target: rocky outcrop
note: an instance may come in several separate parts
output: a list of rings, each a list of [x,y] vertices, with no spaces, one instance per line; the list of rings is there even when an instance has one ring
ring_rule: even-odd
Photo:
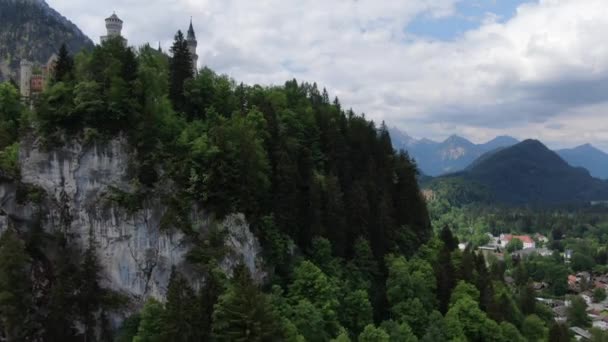
[[[114,189],[128,193],[134,190],[128,175],[129,161],[134,156],[125,138],[117,138],[103,144],[93,144],[86,146],[77,141],[46,151],[40,148],[36,140],[24,139],[20,146],[21,183],[45,193],[45,199],[38,204],[27,201],[21,205],[17,199],[18,185],[14,182],[5,180],[0,185],[0,211],[3,215],[0,221],[0,229],[4,231],[10,223],[24,229],[38,220],[46,231],[63,230],[72,241],[76,241],[84,248],[92,241],[96,247],[102,270],[103,286],[140,300],[151,296],[161,300],[164,298],[171,270],[174,265],[192,279],[195,279],[184,258],[192,246],[191,239],[177,229],[161,229],[161,220],[167,209],[159,198],[152,196],[143,199],[139,210],[130,211],[108,200],[108,193]],[[241,260],[247,265],[255,279],[262,281],[265,276],[261,266],[260,247],[242,214],[233,214],[224,219],[219,226],[227,232],[226,245],[230,251],[221,264],[227,273]],[[202,210],[193,209],[190,217],[194,228],[204,234],[213,223],[211,217]]]

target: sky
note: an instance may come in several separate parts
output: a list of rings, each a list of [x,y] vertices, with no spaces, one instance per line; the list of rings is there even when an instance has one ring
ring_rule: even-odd
[[[149,43],[168,49],[177,29],[186,30],[191,17],[197,34],[199,63],[248,84],[279,85],[290,79],[317,83],[339,98],[344,107],[350,107],[379,123],[383,121],[414,136],[441,140],[453,134],[461,135],[475,142],[482,142],[499,135],[510,135],[520,139],[536,138],[553,148],[572,147],[588,142],[608,152],[608,36],[608,0],[602,0],[209,0],[106,0],[102,1],[46,0],[49,4],[76,24],[96,42],[105,31],[103,19],[115,11],[124,21],[123,35],[134,45]]]

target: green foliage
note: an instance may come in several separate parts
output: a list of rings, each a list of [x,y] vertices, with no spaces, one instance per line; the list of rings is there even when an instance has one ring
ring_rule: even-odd
[[[174,268],[172,271],[167,292],[167,297],[163,319],[163,327],[162,329],[164,338],[168,341],[185,342],[192,341],[196,341],[200,339],[200,326],[198,326],[200,322],[200,310],[197,302],[192,299],[196,297],[194,291],[190,286],[187,280]]]
[[[416,329],[424,329],[426,316],[436,305],[434,293],[436,286],[436,281],[434,271],[428,262],[415,258],[408,262],[404,257],[389,257],[387,261],[389,272],[386,286],[387,290],[387,297],[391,306],[391,310],[397,319],[403,319]],[[407,321],[406,317],[408,317],[419,322]]]
[[[145,304],[140,314],[140,321],[137,334],[133,339],[133,342],[159,342],[163,341],[163,326],[164,308],[162,304],[153,299],[149,299]]]
[[[72,74],[74,67],[74,61],[72,57],[69,53],[65,43],[61,45],[61,46],[58,52],[57,60],[54,65],[52,79],[55,82],[60,82],[69,80],[73,76]]]
[[[389,342],[390,338],[388,334],[381,328],[377,328],[372,324],[366,326],[362,333],[359,335],[358,342]]]
[[[508,342],[526,342],[526,340],[521,334],[518,330],[517,327],[512,324],[508,322],[501,322],[500,325],[500,331],[503,341]]]
[[[15,143],[5,147],[4,150],[0,151],[0,170],[4,171],[5,175],[14,179],[19,179],[20,175],[19,156],[19,143]]]
[[[570,334],[567,324],[561,323],[553,323],[550,328],[549,331],[548,341],[555,342],[567,342],[571,341]]]
[[[604,288],[599,288],[599,287],[593,290],[593,300],[596,304],[605,300],[607,296],[606,291]]]
[[[121,208],[124,208],[129,214],[133,214],[142,209],[144,199],[146,198],[146,194],[140,191],[132,193],[127,192],[122,190],[115,187],[110,187],[108,195],[108,201],[116,205]]]
[[[188,48],[188,44],[184,37],[182,32],[178,31],[175,37],[173,45],[171,48],[172,57],[170,61],[170,93],[171,99],[176,109],[181,110],[184,108],[186,100],[184,94],[184,82],[188,79],[192,78],[193,74],[193,68],[191,56]]]
[[[11,230],[6,230],[0,238],[0,320],[2,324],[3,335],[9,340],[27,340],[27,326],[23,323],[26,323],[30,307],[32,303],[31,283],[29,281],[29,270],[30,258],[26,252],[24,243],[19,238],[15,232]]]
[[[330,342],[351,342],[351,340],[349,337],[347,332],[343,331],[334,339],[330,340]]]
[[[139,324],[140,326],[140,319],[141,319],[139,314],[135,314],[126,318],[123,322],[116,335],[115,342],[132,342],[134,337],[137,335]]]
[[[425,334],[420,341],[425,342],[441,342],[448,341],[447,329],[444,318],[439,311],[433,311],[429,316],[429,325]]]
[[[569,325],[583,328],[591,326],[591,320],[586,311],[587,309],[587,305],[583,298],[579,296],[574,296],[570,297],[571,304],[568,307],[567,314]]]
[[[469,298],[473,300],[477,300],[480,296],[479,290],[474,286],[464,281],[460,281],[452,293],[450,302],[450,306],[454,305],[460,300],[465,298]]]
[[[522,326],[522,333],[525,338],[529,341],[540,341],[544,340],[547,333],[544,323],[538,316],[534,315],[528,315],[524,320]]]
[[[462,337],[461,332],[468,340],[475,341],[486,341],[495,339],[495,335],[499,330],[498,324],[492,320],[479,308],[478,303],[468,296],[464,296],[452,305],[445,317],[449,337],[453,339]]]
[[[274,216],[263,216],[258,226],[258,235],[263,245],[266,258],[270,264],[275,265],[277,272],[281,274],[285,274],[290,270],[292,258],[291,251],[294,246],[293,241],[284,233],[280,231],[275,222]]]
[[[390,342],[416,342],[419,340],[416,336],[413,331],[407,323],[402,323],[400,324],[394,321],[391,320],[382,322],[381,328],[388,333]]]
[[[246,268],[241,266],[236,270],[233,281],[224,294],[220,296],[213,315],[213,323],[212,330],[215,341],[269,341],[280,340],[279,327],[278,323],[279,318],[270,301],[268,296],[264,294],[254,285]]]
[[[522,250],[524,246],[523,247],[523,243],[520,239],[514,238],[507,244],[506,250],[511,253],[517,251]]]
[[[608,341],[608,333],[598,328],[591,328],[590,331],[592,336],[590,340],[592,342],[604,342]]]
[[[19,92],[14,86],[9,83],[0,83],[0,150],[4,150],[10,145],[14,144],[17,139],[22,119],[25,109],[21,103]]]
[[[357,291],[350,292],[345,295],[340,306],[340,321],[345,328],[355,336],[356,336],[369,324],[373,323],[373,310],[367,291],[363,290],[355,290]]]

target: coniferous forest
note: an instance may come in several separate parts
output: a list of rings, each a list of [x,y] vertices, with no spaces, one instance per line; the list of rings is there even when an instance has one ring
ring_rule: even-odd
[[[372,122],[342,104],[317,85],[290,80],[281,86],[244,85],[204,67],[195,76],[184,37],[179,32],[168,55],[147,46],[138,49],[126,48],[120,40],[110,40],[92,50],[73,56],[63,47],[51,82],[30,108],[22,104],[13,84],[0,84],[0,166],[6,179],[19,179],[19,136],[35,135],[50,149],[74,138],[96,143],[124,135],[136,152],[129,171],[137,192],[116,194],[116,201],[129,210],[137,210],[143,198],[157,196],[170,206],[163,229],[179,229],[196,244],[187,257],[202,285],[195,287],[187,277],[174,269],[164,302],[151,299],[138,305],[100,285],[99,265],[93,240],[84,251],[72,243],[71,237],[60,230],[52,234],[35,226],[26,232],[7,230],[0,239],[0,323],[4,340],[15,341],[347,341],[569,341],[568,327],[555,323],[550,312],[535,302],[535,294],[525,277],[512,286],[505,283],[505,262],[490,260],[470,249],[458,250],[458,240],[447,226],[433,230],[427,207],[418,187],[416,163],[406,154],[394,151],[385,124]],[[219,270],[218,264],[224,254],[221,232],[213,232],[204,237],[194,230],[187,211],[195,204],[207,209],[218,219],[235,212],[244,213],[254,234],[261,242],[269,275],[264,283],[256,283],[246,267],[237,266],[230,277]],[[116,328],[110,317],[117,309],[136,306],[136,311]],[[36,275],[37,266],[50,263],[50,274]],[[37,191],[24,191],[30,200]]]

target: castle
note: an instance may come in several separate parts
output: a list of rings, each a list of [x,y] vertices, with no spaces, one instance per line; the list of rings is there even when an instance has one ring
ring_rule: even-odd
[[[41,93],[52,74],[53,69],[57,59],[57,55],[53,54],[49,59],[45,65],[35,65],[33,62],[23,59],[20,64],[20,92],[22,97],[26,100],[30,99]],[[101,44],[110,39],[119,39],[127,46],[127,40],[122,35],[123,21],[114,12],[111,16],[105,19],[105,24],[107,32],[106,35],[100,37]],[[191,19],[187,34],[187,42],[189,51],[191,55],[194,74],[197,74],[198,70],[197,40]]]
[[[20,94],[25,99],[29,99],[42,92],[47,81],[51,77],[56,62],[58,58],[56,54],[53,54],[44,65],[37,65],[25,59],[21,60],[20,65]]]
[[[111,16],[105,19],[107,34],[100,37],[101,43],[105,42],[109,39],[117,38],[122,40],[125,45],[127,45],[127,40],[123,37],[121,33],[123,25],[123,22],[114,12]],[[197,74],[198,70],[198,64],[197,45],[197,41],[191,18],[189,27],[187,33],[187,41],[188,47],[192,60],[194,74]]]
[[[101,43],[103,43],[110,39],[115,38],[122,40],[125,46],[127,45],[127,41],[121,34],[122,29],[123,25],[123,22],[114,12],[111,16],[105,19],[105,24],[107,32],[106,36],[100,36]]]

